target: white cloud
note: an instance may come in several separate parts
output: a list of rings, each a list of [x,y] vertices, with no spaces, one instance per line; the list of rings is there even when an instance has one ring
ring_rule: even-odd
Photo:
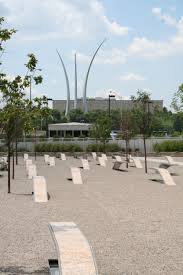
[[[152,9],[152,13],[166,24],[172,26],[176,26],[177,24],[177,23],[176,19],[168,14],[162,13],[162,9],[158,7],[156,7]]]
[[[100,31],[110,33],[114,35],[124,35],[128,34],[129,28],[109,19],[106,14],[105,8],[101,2],[97,0],[51,0],[53,1],[47,0],[41,1],[33,0],[29,1],[21,0],[0,0],[0,7],[6,11],[6,17],[9,23],[11,24],[22,32],[18,36],[20,40],[22,34],[22,40],[31,41],[45,40],[63,38],[73,38],[71,39],[80,38],[91,37],[91,34]]]
[[[100,50],[100,51],[94,62],[97,64],[102,64],[107,65],[105,64],[112,65],[117,65],[124,64],[126,61],[126,53],[121,49],[115,48],[113,48],[109,50]],[[89,63],[91,60],[92,56],[93,55],[89,56],[83,53],[79,52],[77,54],[77,60],[82,63]],[[72,51],[72,55],[73,57],[73,53]]]
[[[120,80],[125,81],[142,81],[146,79],[142,76],[138,74],[130,73],[123,75],[120,76]]]
[[[128,56],[133,56],[151,58],[155,58],[172,56],[174,55],[183,54],[183,17],[181,17],[178,21],[170,16],[168,15],[164,15],[161,10],[160,8],[153,8],[153,13],[157,15],[160,19],[162,19],[164,23],[175,27],[176,33],[164,41],[160,40],[155,40],[149,39],[145,37],[135,37],[130,45],[128,46],[127,53]]]

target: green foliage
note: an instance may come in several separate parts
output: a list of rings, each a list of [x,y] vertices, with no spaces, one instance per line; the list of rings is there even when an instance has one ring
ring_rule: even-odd
[[[81,147],[79,145],[70,143],[69,144],[51,143],[38,143],[40,144],[36,144],[35,147],[36,152],[81,152],[83,151]]]
[[[102,144],[89,144],[86,149],[87,152],[117,152],[124,151],[124,148],[121,148],[119,145],[115,144],[106,144],[105,146]]]
[[[182,112],[183,110],[183,84],[181,84],[178,89],[178,90],[174,95],[171,106],[172,106],[173,109],[177,112]]]
[[[171,111],[167,111],[166,107],[165,109],[164,107],[163,110],[158,110],[160,109],[155,108],[152,118],[152,123],[151,125],[153,133],[157,134],[155,133],[164,133],[162,134],[163,136],[165,132],[169,134],[171,134],[173,130],[174,126],[174,120],[173,115]]]
[[[110,138],[111,128],[111,119],[107,116],[103,117],[103,116],[99,118],[98,118],[96,122],[93,125],[91,132],[91,137],[95,138],[97,140],[95,141],[100,140],[101,143],[103,143],[105,149],[105,145],[108,141],[109,136]]]
[[[183,142],[182,140],[178,141],[171,140],[173,141],[162,141],[164,142],[154,144],[153,147],[155,152],[183,152]]]

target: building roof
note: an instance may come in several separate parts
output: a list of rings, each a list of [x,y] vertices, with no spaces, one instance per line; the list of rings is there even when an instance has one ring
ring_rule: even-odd
[[[50,124],[48,125],[48,129],[53,131],[56,130],[64,130],[62,131],[67,130],[89,130],[89,129],[91,125],[92,124],[87,123],[71,122],[67,123],[62,123]]]

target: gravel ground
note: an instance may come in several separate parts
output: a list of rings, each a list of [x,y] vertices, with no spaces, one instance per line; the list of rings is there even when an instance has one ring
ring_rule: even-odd
[[[71,178],[70,171],[70,166],[81,167],[81,160],[70,157],[67,161],[56,160],[56,167],[49,167],[44,164],[43,157],[39,157],[36,163],[38,168],[38,174],[46,177],[50,197],[49,202],[41,204],[32,202],[32,181],[27,179],[23,159],[19,159],[19,164],[16,170],[16,178],[12,183],[12,193],[7,195],[7,173],[3,171],[4,177],[0,179],[0,274],[35,274],[39,275],[48,274],[48,259],[57,257],[53,241],[48,228],[48,222],[73,221],[78,225],[92,246],[95,254],[99,275],[162,274],[183,274],[183,174],[183,167],[173,167],[168,169],[176,174],[173,177],[177,186],[166,186],[160,182],[151,180],[160,178],[152,170],[146,176],[143,169],[129,168],[128,172],[120,172],[112,170],[112,158],[108,162],[106,168],[96,165],[95,161],[90,161],[91,171],[81,170],[84,185],[75,185],[66,178]],[[157,163],[148,163],[149,167],[157,166]]]

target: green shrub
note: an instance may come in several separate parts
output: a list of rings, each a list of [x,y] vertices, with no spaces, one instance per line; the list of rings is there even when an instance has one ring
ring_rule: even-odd
[[[155,152],[183,152],[183,140],[178,141],[172,140],[170,141],[164,141],[161,143],[157,143],[153,145],[153,148]]]
[[[114,144],[106,144],[104,149],[104,145],[99,143],[100,144],[89,144],[86,149],[87,152],[105,152],[103,151],[110,152],[117,152],[125,150],[119,146],[120,145]]]
[[[81,147],[79,145],[75,144],[67,144],[51,143],[38,143],[40,144],[36,144],[35,147],[36,152],[81,152],[83,151]]]

